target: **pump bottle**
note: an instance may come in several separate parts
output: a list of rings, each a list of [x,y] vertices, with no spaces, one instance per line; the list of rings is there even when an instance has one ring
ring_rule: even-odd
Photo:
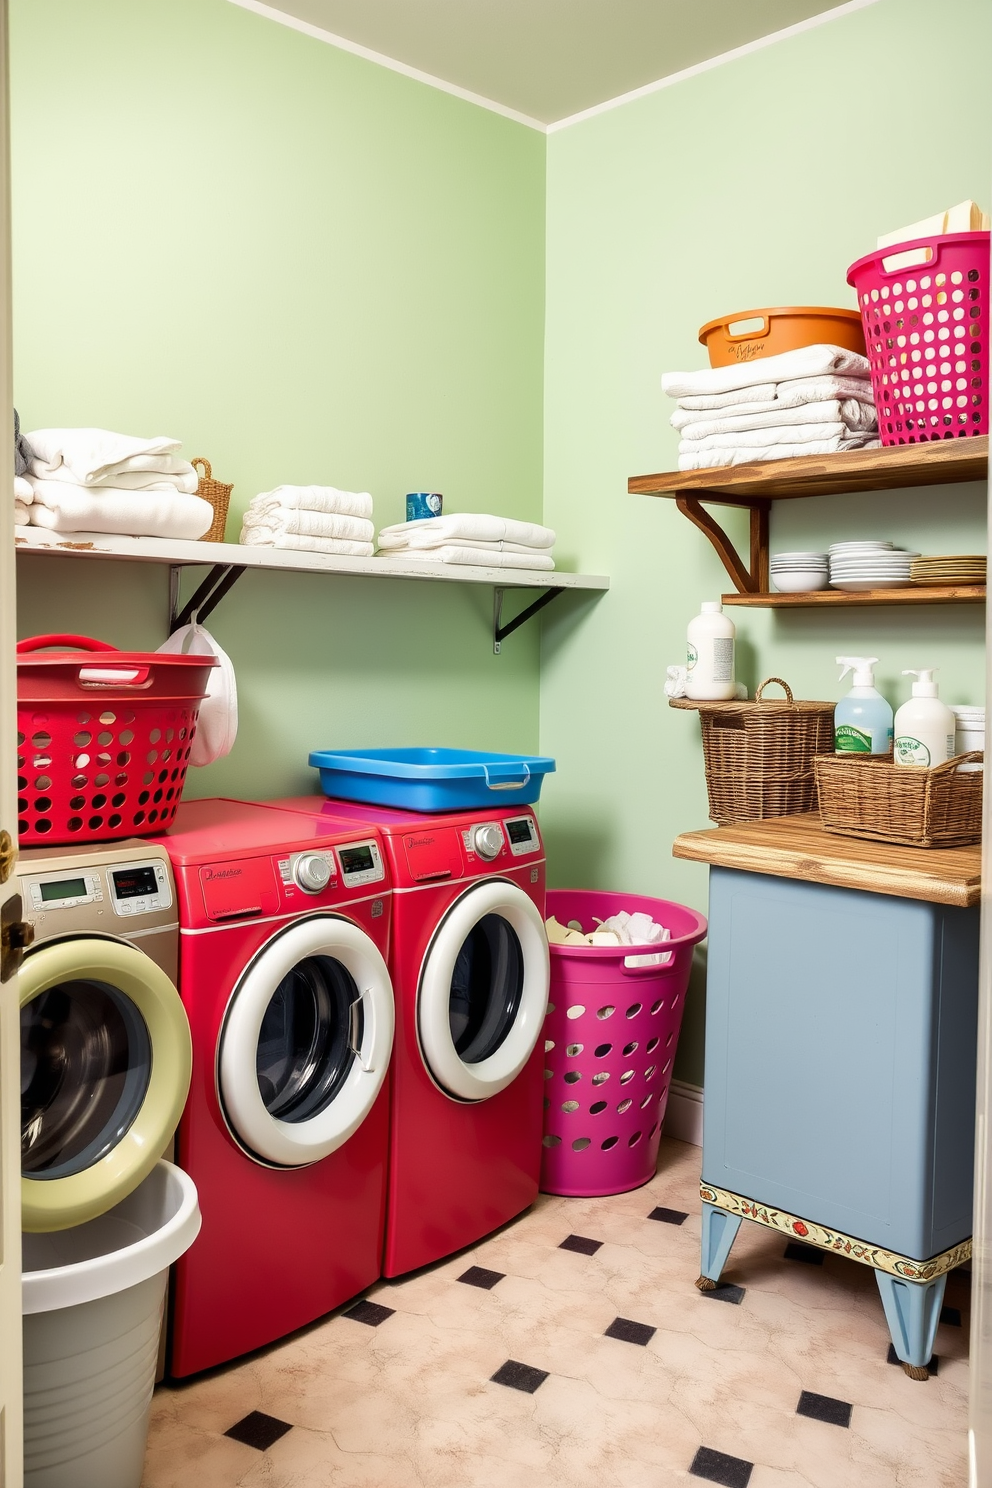
[[[912,698],[899,708],[895,718],[895,765],[933,768],[953,757],[955,752],[955,719],[953,713],[938,697],[938,688],[933,676],[935,668],[905,670],[902,675],[912,675],[917,678],[912,687]]]
[[[879,659],[839,655],[835,660],[843,667],[839,678],[842,682],[849,671],[853,671],[853,686],[835,708],[835,751],[843,753],[887,755],[892,748],[893,732],[893,709],[875,687],[873,666]]]

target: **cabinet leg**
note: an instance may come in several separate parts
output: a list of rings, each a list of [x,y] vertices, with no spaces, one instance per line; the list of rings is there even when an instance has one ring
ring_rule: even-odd
[[[696,1283],[699,1289],[705,1291],[715,1290],[742,1222],[741,1216],[731,1214],[704,1201],[702,1207],[701,1274]]]
[[[894,1348],[906,1372],[911,1378],[923,1380],[928,1378],[927,1366],[931,1357],[946,1284],[946,1273],[929,1282],[911,1282],[877,1270],[875,1274]]]

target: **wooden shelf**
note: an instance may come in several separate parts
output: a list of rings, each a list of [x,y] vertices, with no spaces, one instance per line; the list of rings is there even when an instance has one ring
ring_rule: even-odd
[[[855,592],[832,589],[801,593],[741,593],[736,591],[724,594],[721,599],[725,605],[761,608],[783,608],[787,609],[856,606],[986,603],[986,588],[984,584],[933,586],[916,585],[903,588]]]

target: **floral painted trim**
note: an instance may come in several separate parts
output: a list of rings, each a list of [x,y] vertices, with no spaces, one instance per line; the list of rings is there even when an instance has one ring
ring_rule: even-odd
[[[782,1210],[766,1206],[736,1194],[701,1183],[700,1194],[703,1201],[723,1210],[800,1239],[803,1243],[842,1255],[878,1270],[912,1281],[925,1282],[942,1275],[971,1258],[973,1242],[970,1238],[944,1252],[925,1261],[913,1260],[816,1223],[798,1218]]]

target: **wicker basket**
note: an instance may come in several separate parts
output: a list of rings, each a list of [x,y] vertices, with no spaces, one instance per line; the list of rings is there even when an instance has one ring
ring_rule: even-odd
[[[210,461],[203,457],[195,457],[190,462],[195,467],[204,467],[200,475],[196,494],[210,503],[214,511],[214,518],[208,531],[201,536],[201,541],[223,542],[224,538],[228,511],[233,484],[224,483],[213,479]]]
[[[719,823],[757,820],[816,811],[816,788],[813,759],[833,747],[834,702],[796,701],[789,686],[780,678],[768,678],[758,687],[754,701],[737,701],[689,703],[700,712],[710,819]],[[773,682],[784,688],[786,699],[764,699],[763,690]]]
[[[984,770],[960,771],[960,764],[983,761],[983,752],[973,750],[931,769],[896,766],[891,757],[841,754],[817,758],[815,764],[822,823],[826,831],[921,848],[947,848],[980,842],[982,833],[982,798]]]

